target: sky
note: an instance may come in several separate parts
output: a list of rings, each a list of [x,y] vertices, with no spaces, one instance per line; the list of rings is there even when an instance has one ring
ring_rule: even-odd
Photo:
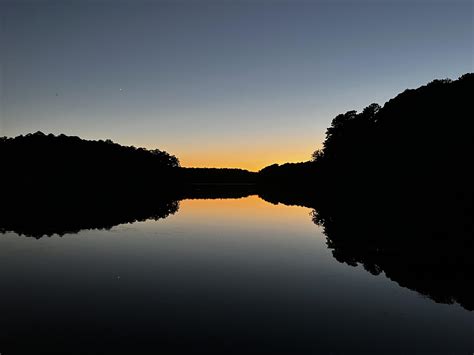
[[[257,170],[274,163],[309,161],[312,152],[321,146],[327,128],[336,115],[354,109],[359,111],[372,102],[382,104],[407,88],[415,88],[438,78],[456,78],[473,70],[474,32],[473,1],[441,0],[392,1],[388,0],[335,1],[223,0],[219,1],[179,0],[172,1],[112,0],[0,0],[0,136],[13,136],[35,132],[74,135],[87,139],[111,139],[117,143],[164,150],[179,157],[182,166],[213,167],[236,167]]]

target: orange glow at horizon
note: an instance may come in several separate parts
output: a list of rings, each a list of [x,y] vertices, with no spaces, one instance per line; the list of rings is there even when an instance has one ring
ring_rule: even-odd
[[[310,160],[313,151],[320,148],[313,143],[297,146],[298,147],[283,146],[278,149],[263,148],[253,151],[250,149],[241,151],[220,149],[204,150],[189,152],[184,152],[178,155],[182,167],[197,167],[220,168],[237,168],[246,169],[252,171],[257,171],[265,167],[276,163],[278,164],[302,162]]]
[[[302,162],[310,160],[313,152],[321,147],[324,139],[323,135],[312,130],[303,133],[288,135],[280,134],[257,137],[249,137],[237,138],[230,136],[227,139],[221,136],[217,137],[195,137],[194,139],[176,140],[168,144],[161,144],[153,138],[143,139],[141,144],[133,143],[137,146],[142,146],[148,149],[154,149],[158,147],[177,157],[182,167],[217,168],[238,168],[256,171],[273,164],[278,164]]]

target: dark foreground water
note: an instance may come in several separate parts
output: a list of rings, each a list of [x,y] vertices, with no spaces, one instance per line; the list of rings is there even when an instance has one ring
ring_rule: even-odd
[[[109,230],[83,230],[78,233],[35,239],[9,232],[0,236],[0,353],[4,355],[20,353],[139,353],[296,354],[471,354],[474,350],[474,314],[458,305],[439,304],[380,275],[375,276],[362,269],[337,262],[326,245],[326,238],[311,220],[309,208],[269,204],[253,196],[242,199],[181,201],[179,211],[165,219],[119,225]]]

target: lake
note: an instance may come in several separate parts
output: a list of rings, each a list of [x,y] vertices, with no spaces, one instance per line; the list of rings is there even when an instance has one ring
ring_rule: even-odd
[[[456,304],[438,303],[387,278],[384,273],[373,275],[360,266],[355,267],[335,260],[320,227],[313,223],[310,208],[269,203],[256,196],[237,199],[193,199],[180,201],[178,211],[162,219],[115,225],[109,230],[85,229],[78,232],[33,238],[11,232],[0,233],[0,353],[4,355],[20,353],[66,353],[74,351],[88,353],[161,353],[288,354],[471,354],[474,349],[474,313]],[[354,234],[360,233],[354,224]]]

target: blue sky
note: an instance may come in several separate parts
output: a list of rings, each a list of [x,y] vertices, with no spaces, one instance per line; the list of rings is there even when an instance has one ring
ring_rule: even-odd
[[[324,138],[325,130],[335,115],[353,109],[359,110],[373,102],[383,103],[405,89],[417,87],[436,78],[456,78],[464,73],[473,71],[473,1],[412,1],[278,1],[274,0],[238,1],[147,1],[7,0],[0,3],[0,135],[12,136],[38,131],[76,135],[89,139],[109,138],[122,144],[164,149],[178,156],[185,166],[236,166],[256,170],[274,162],[307,160]]]

